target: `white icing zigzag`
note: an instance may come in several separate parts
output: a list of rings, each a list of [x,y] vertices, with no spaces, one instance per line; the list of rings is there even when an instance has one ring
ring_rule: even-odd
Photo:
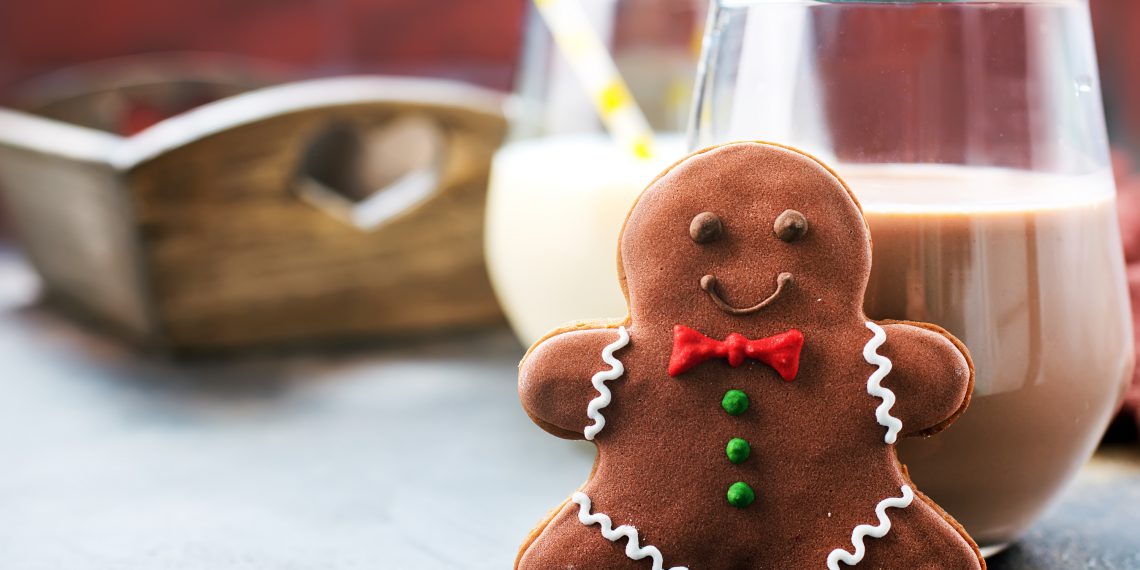
[[[855,548],[853,554],[840,549],[833,550],[828,556],[827,565],[829,570],[839,570],[839,561],[851,566],[859,564],[865,556],[866,548],[864,541],[864,537],[881,538],[887,534],[891,527],[891,523],[886,514],[886,508],[904,508],[910,505],[914,498],[913,490],[907,485],[901,486],[902,497],[890,497],[879,502],[875,509],[878,521],[876,526],[864,524],[856,526],[852,533],[851,542]]]
[[[605,382],[615,380],[624,374],[624,365],[612,355],[615,351],[626,346],[629,342],[629,336],[624,326],[618,329],[619,339],[603,348],[602,360],[612,368],[597,373],[592,377],[591,382],[599,394],[588,403],[587,416],[595,422],[584,428],[584,435],[587,440],[592,440],[604,428],[606,421],[600,410],[609,405],[612,399],[612,394]]]
[[[570,499],[580,506],[578,517],[579,521],[586,526],[596,524],[600,526],[603,537],[612,542],[616,542],[623,538],[627,539],[625,550],[627,557],[633,560],[640,560],[647,557],[652,559],[652,570],[663,570],[664,565],[663,556],[659,549],[653,546],[641,546],[637,529],[629,525],[622,525],[613,529],[611,518],[604,514],[599,513],[591,514],[592,501],[585,493],[575,492]],[[673,567],[668,570],[689,570],[685,567]]]
[[[869,377],[867,390],[870,395],[880,398],[882,402],[876,409],[876,419],[879,424],[887,428],[885,439],[886,444],[894,444],[902,427],[902,422],[891,415],[890,411],[896,400],[894,393],[889,389],[881,386],[881,381],[892,371],[892,362],[884,356],[878,354],[877,350],[886,342],[886,334],[883,328],[871,321],[865,324],[874,334],[873,338],[867,342],[863,350],[863,356],[868,363],[878,367],[876,371]]]

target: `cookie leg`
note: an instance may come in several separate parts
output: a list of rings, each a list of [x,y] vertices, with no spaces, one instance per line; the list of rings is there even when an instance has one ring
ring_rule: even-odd
[[[984,567],[972,544],[965,538],[929,504],[917,498],[907,509],[890,510],[892,526],[887,536],[879,539],[867,539],[867,556],[857,568],[867,568],[899,570],[978,570]]]
[[[632,561],[624,553],[626,542],[624,538],[615,543],[605,539],[598,525],[585,526],[577,518],[578,508],[577,504],[569,503],[554,518],[521,555],[517,570],[563,570],[568,569],[649,570],[653,563],[647,558],[640,561]]]

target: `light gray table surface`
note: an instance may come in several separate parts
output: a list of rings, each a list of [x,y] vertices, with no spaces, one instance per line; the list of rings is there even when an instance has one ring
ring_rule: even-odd
[[[586,478],[593,460],[592,445],[552,438],[531,424],[517,403],[514,368],[522,350],[505,329],[331,352],[278,353],[185,362],[140,356],[129,347],[38,304],[29,271],[11,255],[0,255],[0,513],[0,570],[508,569],[527,530]],[[1099,454],[1059,505],[1019,545],[990,562],[993,569],[1140,569],[1140,451],[1119,447]]]

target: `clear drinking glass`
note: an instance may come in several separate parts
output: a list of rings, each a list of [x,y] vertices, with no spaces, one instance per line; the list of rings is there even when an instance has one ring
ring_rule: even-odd
[[[619,229],[636,196],[656,174],[685,153],[684,137],[705,10],[703,0],[572,0],[583,9],[595,32],[606,45],[633,96],[656,133],[655,153],[648,159],[638,158],[618,144],[604,129],[587,91],[555,44],[544,21],[531,9],[512,115],[512,132],[507,144],[495,155],[489,186],[485,246],[490,275],[498,297],[513,328],[524,345],[531,343],[553,328],[576,319],[622,317],[626,310],[614,262]]]
[[[933,438],[903,441],[898,451],[916,483],[961,522],[989,554],[1016,539],[1038,517],[1091,455],[1117,406],[1133,365],[1132,331],[1101,98],[1087,3],[1083,0],[891,1],[715,0],[710,8],[689,141],[692,149],[731,140],[760,139],[794,145],[824,159],[846,179],[862,203],[875,245],[865,312],[874,319],[909,319],[939,323],[963,340],[973,355],[978,377],[971,407],[953,426]]]

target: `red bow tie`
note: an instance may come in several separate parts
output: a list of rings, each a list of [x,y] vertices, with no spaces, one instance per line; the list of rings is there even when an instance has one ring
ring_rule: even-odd
[[[795,329],[758,340],[751,340],[738,333],[730,333],[724,341],[717,341],[679,323],[674,328],[674,345],[668,369],[669,376],[675,377],[705,361],[714,358],[726,358],[730,366],[739,367],[744,361],[746,357],[770,365],[786,382],[794,379],[798,370],[800,353],[804,340],[803,334]]]

